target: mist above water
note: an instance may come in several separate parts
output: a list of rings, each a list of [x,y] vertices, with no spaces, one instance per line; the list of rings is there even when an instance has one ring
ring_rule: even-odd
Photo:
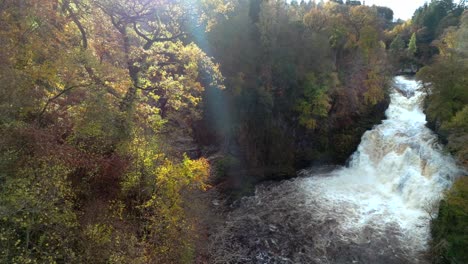
[[[386,112],[387,119],[364,134],[358,149],[351,158],[350,165],[327,173],[317,173],[314,168],[300,172],[300,177],[289,181],[259,186],[254,196],[243,198],[240,202],[239,207],[229,214],[227,222],[214,237],[214,262],[225,263],[424,263],[423,255],[426,250],[429,238],[429,221],[434,215],[442,194],[451,184],[458,171],[452,157],[443,154],[434,133],[427,128],[422,106],[425,94],[418,82],[404,77],[396,77],[390,105]]]

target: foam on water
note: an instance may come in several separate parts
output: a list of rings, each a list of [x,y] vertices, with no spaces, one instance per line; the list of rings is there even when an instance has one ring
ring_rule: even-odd
[[[238,245],[236,250],[244,249],[245,263],[314,263],[372,263],[412,263],[425,262],[419,258],[418,254],[426,250],[429,237],[429,221],[445,189],[447,189],[460,171],[451,157],[443,154],[434,133],[427,128],[422,106],[425,94],[418,82],[402,77],[395,77],[395,88],[391,94],[391,102],[386,113],[387,119],[363,135],[360,145],[351,158],[349,166],[324,174],[316,174],[314,168],[301,173],[307,176],[272,186],[259,186],[254,197],[243,199],[241,206],[230,214],[230,220],[226,227],[229,231],[222,239]],[[295,249],[275,248],[268,241],[273,238],[283,241],[283,247],[289,247],[300,239],[305,246],[300,252]],[[245,236],[257,236],[254,248],[242,245],[242,239],[251,240]],[[275,226],[274,232],[264,227]]]
[[[345,214],[344,228],[358,229],[368,225],[384,226],[389,223],[396,223],[405,235],[401,242],[410,249],[421,250],[425,248],[429,233],[428,228],[429,213],[433,213],[442,193],[451,183],[459,171],[452,158],[442,154],[435,135],[426,126],[425,115],[422,110],[422,103],[425,95],[418,82],[401,77],[396,77],[396,89],[391,94],[391,103],[386,113],[387,119],[373,129],[365,133],[357,151],[353,154],[349,167],[333,172],[331,177],[313,177],[304,181],[303,191],[331,207],[339,206],[344,202],[349,203],[355,209],[351,215]]]

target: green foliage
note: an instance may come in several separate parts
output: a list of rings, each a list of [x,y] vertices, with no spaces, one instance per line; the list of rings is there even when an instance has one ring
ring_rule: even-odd
[[[397,35],[393,40],[390,45],[390,50],[393,52],[400,52],[404,50],[405,46],[405,44],[403,40],[400,36],[401,35]]]
[[[468,235],[466,229],[468,222],[468,177],[462,177],[456,181],[451,190],[447,192],[445,197],[440,204],[438,216],[431,224],[431,229],[434,241],[433,244],[434,263],[466,263],[468,260],[468,254],[465,249],[468,247]]]
[[[313,73],[307,75],[305,82],[303,86],[303,97],[297,101],[296,112],[297,110],[299,114],[299,123],[309,129],[315,129],[317,126],[317,119],[320,118],[327,117],[329,111],[331,107],[330,103],[330,99],[327,93],[329,89],[328,87],[330,84],[318,79]]]
[[[468,15],[464,15],[463,21],[458,30],[447,31],[439,42],[438,47],[441,53],[436,59],[434,63],[422,69],[419,75],[423,81],[432,83],[431,92],[428,98],[428,117],[434,122],[438,123],[439,127],[445,124],[445,127],[449,127],[448,123],[456,116],[458,112],[463,110],[468,103],[468,92],[466,78],[468,71],[468,67],[466,63],[467,55],[463,45],[468,41],[465,28],[468,24]],[[462,114],[457,118],[461,118]]]
[[[227,177],[225,176],[228,176],[229,171],[235,169],[239,169],[240,165],[240,161],[235,157],[230,155],[225,157],[224,157],[216,161],[213,167],[215,171],[216,179],[214,180],[221,181]]]
[[[411,37],[410,41],[408,45],[408,52],[412,55],[414,55],[417,51],[417,44],[416,35],[414,32]]]
[[[466,27],[468,23],[468,16],[466,12],[461,19],[462,23],[458,28],[451,28],[444,33],[436,43],[440,53],[433,63],[421,69],[417,76],[430,87],[426,87],[429,93],[426,103],[426,110],[428,118],[438,133],[444,136],[448,143],[446,148],[456,156],[462,165],[468,166],[468,126],[468,86],[467,79],[468,73],[467,56],[465,48],[467,40]],[[433,244],[432,249],[434,256],[433,263],[464,263],[468,261],[468,256],[465,249],[468,245],[468,236],[466,230],[468,222],[468,178],[464,177],[458,179],[440,204],[438,217],[432,221]]]
[[[8,175],[2,185],[0,193],[0,239],[1,253],[0,260],[4,263],[61,263],[65,262],[72,263],[79,261],[79,248],[77,248],[78,221],[76,212],[74,210],[74,195],[70,184],[67,180],[67,175],[70,170],[65,165],[42,160],[37,160],[28,163],[14,175]]]
[[[464,133],[468,133],[468,105],[465,105],[462,110],[459,111],[453,116],[451,120],[443,125],[443,129],[452,129],[458,132]]]
[[[451,27],[458,26],[463,13],[466,9],[466,5],[464,1],[460,1],[458,5],[452,0],[445,0],[443,1],[432,1],[424,5],[416,10],[412,18],[412,30],[417,36],[417,44],[418,48],[417,59],[424,63],[428,63],[433,56],[437,54],[437,49],[432,46],[433,41],[438,39],[444,34],[445,30]]]
[[[468,135],[468,131],[466,125],[466,120],[468,100],[468,88],[466,80],[468,68],[464,58],[458,53],[456,58],[454,53],[447,57],[439,56],[435,63],[422,69],[418,75],[426,82],[431,82],[431,92],[427,99],[427,106],[426,110],[429,121],[435,126],[437,132],[444,136],[448,142],[448,150],[458,158],[460,162],[466,166],[468,163],[468,145],[466,139]]]
[[[450,25],[445,25],[441,22],[448,14],[452,12],[460,14],[460,8],[464,8],[461,6],[457,6],[453,0],[446,0],[442,1],[432,1],[416,10],[414,14],[412,19],[414,24],[420,27],[426,29],[422,36],[428,40],[426,41],[431,41],[435,39],[444,31],[439,28],[442,26],[448,26]]]

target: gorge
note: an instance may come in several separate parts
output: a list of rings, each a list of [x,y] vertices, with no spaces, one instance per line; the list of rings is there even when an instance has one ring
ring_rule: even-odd
[[[370,264],[417,263],[448,264],[468,263],[468,57],[468,2],[449,0],[413,1],[422,5],[414,11],[408,3],[392,10],[397,1],[279,0],[1,0],[0,5],[0,209],[0,263],[185,264],[234,263],[366,263]],[[403,7],[407,20],[399,19]],[[394,76],[403,73],[415,76]]]
[[[426,263],[424,256],[430,235],[429,224],[443,193],[451,184],[460,171],[451,157],[443,153],[435,134],[425,126],[426,121],[422,106],[425,93],[420,83],[410,78],[400,76],[395,78],[390,105],[386,112],[387,119],[364,134],[358,149],[351,157],[348,166],[324,172],[319,167],[301,171],[298,178],[278,183],[263,184],[257,188],[254,196],[242,198],[237,208],[230,213],[225,224],[215,236],[214,243],[218,258],[214,263]]]

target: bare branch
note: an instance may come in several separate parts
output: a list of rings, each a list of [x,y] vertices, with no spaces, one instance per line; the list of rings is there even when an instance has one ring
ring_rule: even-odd
[[[78,28],[81,34],[82,40],[83,49],[87,50],[88,44],[87,35],[85,30],[83,26],[79,20],[75,13],[70,6],[70,4],[68,1],[64,1],[63,3],[65,8],[71,16],[72,20]]]
[[[117,91],[115,91],[115,89],[110,86],[106,84],[95,74],[94,70],[90,67],[85,65],[86,66],[84,66],[88,74],[95,83],[96,84],[105,88],[108,93],[119,99],[121,99],[121,98]]]
[[[69,87],[64,89],[54,96],[48,99],[45,105],[42,109],[40,113],[38,115],[38,119],[40,120],[50,104],[55,100],[67,92],[70,91],[75,88],[82,87],[90,86],[92,84],[81,84],[72,86]],[[39,81],[38,80],[38,84],[46,86],[49,89],[53,89],[50,85],[45,82]]]

